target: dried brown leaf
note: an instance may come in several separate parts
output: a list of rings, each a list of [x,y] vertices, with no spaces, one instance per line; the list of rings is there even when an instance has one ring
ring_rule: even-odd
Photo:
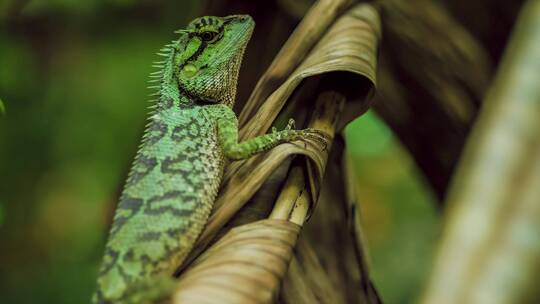
[[[287,270],[300,228],[301,227],[288,221],[268,219],[240,226],[232,229],[222,238],[200,256],[191,266],[188,272],[181,278],[179,283],[180,287],[173,297],[173,303],[272,303],[276,295],[280,283]]]
[[[320,39],[334,21],[355,0],[318,0],[311,8],[304,17],[301,22],[284,45],[270,66],[260,79],[250,97],[239,117],[239,121],[241,126],[245,124],[273,91],[277,89],[290,74],[302,61],[311,49]]]
[[[322,265],[314,249],[306,239],[301,237],[298,242],[295,252],[295,256],[292,260],[288,273],[284,280],[281,295],[281,303],[287,304],[334,303],[332,304],[347,303],[344,296],[339,287],[335,285]]]
[[[350,101],[347,105],[346,115],[342,119],[338,125],[338,129],[351,120],[359,116],[368,108],[369,104],[363,101],[368,97],[368,93],[372,92],[376,82],[376,71],[377,47],[380,35],[380,23],[377,11],[371,5],[359,4],[350,9],[347,13],[337,20],[300,65],[277,90],[272,93],[261,106],[257,107],[258,111],[242,129],[240,134],[242,138],[250,138],[264,133],[271,125],[291,95],[304,80],[320,75],[338,72],[348,72],[347,76],[340,75],[340,81],[347,84],[345,89]],[[250,102],[257,102],[253,98]],[[351,78],[352,74],[357,76]]]

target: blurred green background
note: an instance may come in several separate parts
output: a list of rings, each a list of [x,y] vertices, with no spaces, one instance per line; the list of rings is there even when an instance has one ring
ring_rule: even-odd
[[[87,303],[92,293],[112,211],[144,127],[148,91],[145,83],[157,50],[174,37],[173,30],[180,28],[201,12],[201,1],[72,0],[28,1],[4,0],[0,2],[0,99],[4,101],[6,114],[0,117],[0,233],[2,237],[0,255],[0,294],[4,303]],[[358,185],[374,281],[386,303],[407,303],[414,299],[429,266],[433,245],[439,229],[434,199],[410,157],[376,115],[370,112],[349,125],[346,130],[349,150],[358,176]]]

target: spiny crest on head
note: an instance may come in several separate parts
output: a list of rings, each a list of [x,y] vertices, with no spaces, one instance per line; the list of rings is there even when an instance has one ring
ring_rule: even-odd
[[[159,60],[152,63],[152,68],[158,69],[150,73],[148,82],[149,84],[148,88],[154,91],[148,96],[152,98],[148,101],[152,103],[148,108],[152,110],[151,115],[157,107],[158,98],[161,94],[161,87],[165,77],[166,68],[169,62],[171,62],[174,50],[173,47],[176,41],[172,41],[171,43],[166,45],[159,50],[156,54],[161,57],[167,57],[163,60]]]

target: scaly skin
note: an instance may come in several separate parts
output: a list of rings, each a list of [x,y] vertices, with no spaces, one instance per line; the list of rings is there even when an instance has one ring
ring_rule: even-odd
[[[178,31],[180,38],[162,50],[166,58],[159,72],[153,74],[159,84],[155,106],[115,214],[98,279],[98,287],[94,299],[94,303],[143,303],[150,302],[163,295],[163,291],[155,291],[155,286],[167,286],[174,272],[186,257],[207,221],[219,188],[226,159],[235,160],[244,159],[284,142],[312,139],[324,142],[324,135],[314,129],[292,130],[290,124],[285,130],[264,135],[238,144],[238,120],[231,108],[234,102],[240,63],[254,26],[252,19],[248,16],[237,15],[225,17],[204,17],[193,20],[186,29]]]

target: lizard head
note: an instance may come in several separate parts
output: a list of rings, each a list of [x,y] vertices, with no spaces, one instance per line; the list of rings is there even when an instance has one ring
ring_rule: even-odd
[[[195,19],[190,23],[186,29],[177,31],[181,36],[174,46],[173,64],[174,68],[174,76],[180,90],[196,98],[209,102],[223,103],[232,106],[234,102],[236,93],[236,84],[244,51],[251,36],[254,27],[254,23],[251,17],[246,15],[232,15],[234,16],[220,17],[208,16]]]

